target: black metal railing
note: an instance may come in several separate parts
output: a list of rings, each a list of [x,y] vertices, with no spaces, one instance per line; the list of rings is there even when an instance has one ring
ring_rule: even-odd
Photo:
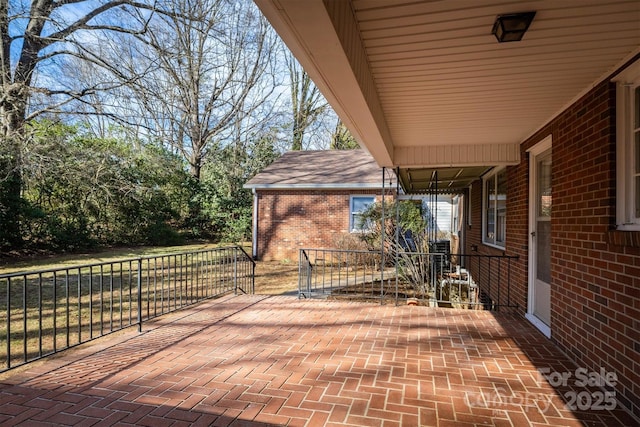
[[[5,371],[119,330],[136,325],[141,330],[144,321],[204,300],[233,292],[254,293],[255,262],[239,245],[206,250],[145,257],[63,268],[0,275],[0,372]]]
[[[368,251],[358,250],[308,249],[301,249],[299,260],[299,296],[307,298],[316,297],[324,297],[338,294],[342,291],[348,289],[352,290],[356,287],[360,288],[359,297],[364,298],[376,298],[380,297],[381,286],[380,285],[384,272],[380,269],[381,253]]]
[[[373,251],[324,249],[301,249],[299,260],[299,298],[346,298],[358,300],[369,299],[384,301],[405,302],[433,306],[497,310],[501,307],[518,307],[511,295],[511,281],[512,263],[519,258],[514,256],[468,255],[441,253],[404,252],[385,254],[385,265],[381,265],[382,253]]]

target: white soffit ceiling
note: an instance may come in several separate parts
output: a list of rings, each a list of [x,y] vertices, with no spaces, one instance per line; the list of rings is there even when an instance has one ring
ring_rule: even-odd
[[[459,0],[433,1],[382,0],[254,0],[354,134],[382,166],[464,166],[517,163],[519,154],[518,145],[597,81],[640,49],[640,1],[574,0],[508,1]],[[536,10],[536,16],[522,41],[499,44],[490,31],[497,15]],[[434,150],[440,154],[440,163],[435,161]],[[477,152],[486,154],[476,159]]]

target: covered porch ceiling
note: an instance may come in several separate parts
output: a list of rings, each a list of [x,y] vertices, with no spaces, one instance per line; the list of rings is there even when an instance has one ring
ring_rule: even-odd
[[[636,0],[542,0],[536,1],[436,0],[254,0],[364,149],[371,153],[380,166],[399,168],[404,189],[435,187],[434,179],[457,174],[476,179],[490,167],[517,164],[520,160],[520,144],[600,80],[640,52],[640,2]],[[523,41],[499,44],[491,31],[497,15],[535,10],[536,15]]]
[[[469,167],[429,168],[426,167],[414,168],[397,168],[399,180],[406,194],[454,194],[463,193],[472,183],[491,169],[491,166],[473,166]]]

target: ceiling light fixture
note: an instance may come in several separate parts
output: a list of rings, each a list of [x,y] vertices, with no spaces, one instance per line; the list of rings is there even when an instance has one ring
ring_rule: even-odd
[[[520,41],[529,27],[537,12],[533,11],[531,12],[527,12],[499,15],[498,15],[492,29],[492,33],[500,43],[505,42]]]

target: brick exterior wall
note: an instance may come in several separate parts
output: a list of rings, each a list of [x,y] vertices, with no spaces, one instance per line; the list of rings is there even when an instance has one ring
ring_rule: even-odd
[[[522,313],[526,312],[528,272],[529,158],[527,150],[552,134],[552,193],[553,198],[551,256],[551,328],[552,340],[580,366],[597,373],[602,368],[619,376],[615,394],[620,402],[640,418],[640,254],[640,233],[612,231],[615,221],[616,146],[615,137],[615,86],[607,81],[598,85],[521,146],[521,163],[508,169],[506,254],[521,256],[512,271],[512,290],[516,295]],[[471,254],[471,245],[477,245],[479,253],[502,253],[482,244],[482,187],[478,182],[471,189],[472,225],[467,231],[466,251]]]
[[[487,267],[481,272],[477,271],[471,262],[471,274],[478,283],[482,291],[488,292],[484,285],[490,280],[489,274],[509,279],[501,282],[503,286],[500,290],[500,303],[506,304],[505,295],[509,296],[509,305],[514,307],[508,309],[523,315],[526,311],[527,303],[527,251],[528,215],[526,208],[524,213],[516,214],[520,205],[528,206],[528,189],[522,195],[520,190],[512,191],[517,188],[516,183],[527,180],[528,170],[524,177],[518,176],[519,170],[516,166],[507,170],[507,182],[511,183],[507,197],[507,230],[505,250],[482,244],[482,182],[478,181],[473,184],[470,193],[470,206],[471,226],[467,224],[464,253],[472,255],[509,256],[518,256],[518,260],[512,260],[501,264],[501,271],[495,271],[497,263],[491,265],[492,272],[486,271]],[[498,290],[494,287],[489,295],[494,301],[498,301]]]
[[[317,190],[257,190],[258,202],[257,258],[264,261],[275,260],[287,260],[297,262],[300,248],[337,248],[338,241],[345,235],[349,234],[350,214],[350,195],[375,195],[377,200],[381,200],[381,190]]]

